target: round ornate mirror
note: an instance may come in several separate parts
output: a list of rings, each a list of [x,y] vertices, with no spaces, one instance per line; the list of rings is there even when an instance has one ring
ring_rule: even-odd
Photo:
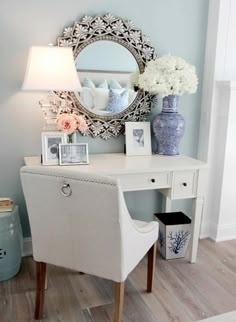
[[[117,136],[124,131],[124,123],[127,121],[144,121],[151,108],[151,96],[140,90],[136,91],[130,87],[130,75],[136,71],[143,72],[146,62],[154,58],[154,48],[150,45],[148,37],[142,34],[141,30],[137,29],[131,21],[127,21],[109,14],[102,16],[99,15],[94,17],[88,16],[83,17],[81,22],[77,21],[70,27],[65,28],[62,36],[57,39],[58,46],[68,46],[72,47],[79,78],[82,86],[80,91],[72,93],[63,93],[63,96],[70,100],[71,107],[80,114],[83,114],[89,126],[89,134],[107,139],[113,136]]]

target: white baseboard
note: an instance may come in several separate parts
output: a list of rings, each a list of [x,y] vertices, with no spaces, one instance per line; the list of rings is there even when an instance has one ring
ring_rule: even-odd
[[[26,237],[28,238],[24,238],[23,241],[23,251],[22,256],[25,257],[23,256],[28,256],[32,255],[32,241],[31,237]]]
[[[217,242],[231,240],[236,239],[236,224],[217,225],[216,223],[210,222],[203,222],[202,224],[200,236],[200,239],[207,238],[209,238]]]
[[[218,225],[217,230],[216,239],[217,243],[219,241],[224,241],[236,239],[236,224],[227,224],[225,225]]]

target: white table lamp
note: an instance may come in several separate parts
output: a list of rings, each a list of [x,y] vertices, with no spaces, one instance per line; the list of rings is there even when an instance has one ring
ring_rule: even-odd
[[[34,91],[75,91],[77,92],[81,90],[81,86],[76,69],[71,47],[43,46],[34,46],[30,48],[27,67],[24,80],[22,87],[23,90]],[[56,105],[49,99],[49,103],[39,102],[44,113],[46,122],[47,123],[46,128],[54,127],[57,114],[56,112]],[[65,106],[70,103],[65,100],[61,100],[58,96],[56,100],[60,100],[60,104]]]
[[[61,91],[79,91],[81,87],[76,69],[72,51],[71,47],[42,46],[38,47],[31,47],[30,49],[27,68],[22,88],[23,90],[52,91],[50,90]]]

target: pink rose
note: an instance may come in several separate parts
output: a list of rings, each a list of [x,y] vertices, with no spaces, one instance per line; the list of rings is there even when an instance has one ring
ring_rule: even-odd
[[[88,127],[88,126],[83,116],[75,114],[73,114],[74,117],[77,123],[77,127],[79,131],[80,130],[83,133],[87,131]]]
[[[58,129],[63,131],[67,133],[68,134],[70,134],[77,130],[78,126],[77,125],[77,121],[74,116],[73,114],[68,114],[64,113],[59,115],[56,121]]]

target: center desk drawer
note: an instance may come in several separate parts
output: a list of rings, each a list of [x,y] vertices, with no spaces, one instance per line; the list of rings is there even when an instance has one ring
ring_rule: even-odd
[[[171,186],[170,182],[171,178],[171,176],[169,172],[163,172],[159,173],[137,174],[118,175],[113,177],[119,178],[121,186],[123,191],[128,191],[141,190],[146,189],[144,190],[150,189],[167,188]]]

